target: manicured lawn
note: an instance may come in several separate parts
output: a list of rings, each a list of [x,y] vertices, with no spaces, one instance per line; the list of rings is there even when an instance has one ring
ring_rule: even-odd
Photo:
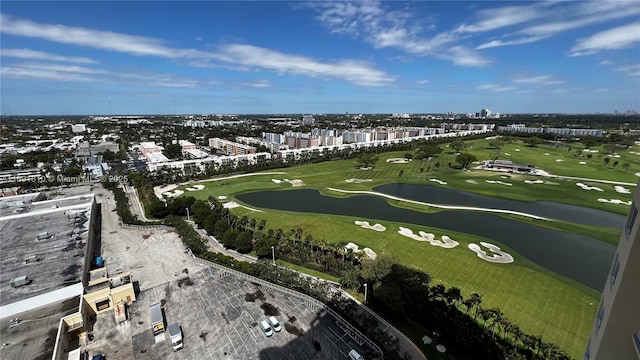
[[[327,274],[311,269],[294,264],[284,261],[275,259],[278,266],[283,266],[295,270],[299,272],[319,278],[335,282],[339,282],[339,278],[331,275]]]
[[[305,214],[271,210],[256,212],[237,207],[233,213],[267,220],[267,227],[287,230],[300,227],[307,233],[328,243],[355,242],[362,248],[369,247],[379,254],[392,254],[401,263],[417,267],[432,275],[432,285],[438,283],[461,288],[465,298],[474,292],[483,294],[483,308],[499,307],[509,319],[527,333],[542,336],[544,341],[555,343],[575,358],[581,357],[593,322],[600,294],[593,290],[549,271],[529,261],[505,246],[496,244],[516,258],[513,264],[493,264],[480,259],[466,247],[471,242],[494,241],[463,233],[376,220],[320,214]],[[381,184],[400,182],[442,187],[519,201],[552,201],[594,208],[626,215],[629,206],[598,202],[599,198],[631,201],[632,195],[615,192],[614,185],[584,181],[553,179],[476,170],[462,171],[449,168],[449,163],[455,163],[455,155],[446,147],[444,152],[431,161],[415,160],[405,164],[386,163],[387,159],[405,156],[406,151],[380,154],[373,170],[359,170],[354,159],[315,164],[283,169],[284,175],[261,175],[204,183],[205,190],[186,193],[200,199],[223,196],[234,201],[237,194],[262,190],[289,190],[293,187],[287,182],[277,183],[271,180],[298,179],[303,181],[306,188],[314,188],[329,196],[343,197],[349,195],[328,191],[329,187],[347,190],[371,190]],[[517,141],[504,146],[501,158],[520,163],[532,164],[553,174],[634,183],[639,180],[635,173],[640,172],[640,156],[629,151],[640,151],[640,146],[619,152],[619,158],[612,158],[608,166],[603,162],[602,148],[595,147],[600,153],[584,153],[579,159],[576,151],[583,148],[581,144],[570,144],[571,150],[564,146],[539,145],[534,148]],[[398,226],[434,233],[437,237],[444,234],[461,243],[455,249],[442,249],[397,234]],[[620,231],[560,222],[544,224],[555,229],[587,235],[615,244]],[[462,151],[474,154],[480,161],[493,158],[497,150],[489,148],[487,139],[466,142],[470,147]],[[361,228],[354,224],[355,219],[381,223],[387,227],[386,231],[378,232]],[[391,201],[392,205],[423,211],[439,211],[432,208]],[[577,181],[604,191],[588,191],[576,186]],[[526,184],[524,180],[545,180],[553,184]],[[508,182],[511,186],[487,182],[486,180]],[[437,179],[448,183],[440,185],[429,179]],[[623,162],[631,165],[625,170],[622,166]],[[360,183],[346,180],[368,180]],[[624,186],[633,191],[633,186]]]

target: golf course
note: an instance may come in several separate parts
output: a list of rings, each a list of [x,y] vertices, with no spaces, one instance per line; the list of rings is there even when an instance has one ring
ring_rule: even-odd
[[[214,198],[227,204],[232,214],[265,221],[268,229],[300,229],[327,244],[354,243],[361,249],[369,248],[378,256],[386,253],[404,265],[419,268],[433,277],[431,283],[459,287],[465,298],[474,293],[482,294],[482,308],[497,308],[524,332],[556,344],[574,358],[581,358],[599,303],[601,286],[592,286],[563,275],[511,246],[488,235],[478,235],[481,231],[471,231],[471,223],[455,220],[464,213],[484,216],[477,219],[496,219],[551,234],[544,239],[527,240],[532,253],[566,252],[560,244],[560,236],[577,236],[588,239],[596,257],[603,248],[602,257],[593,260],[605,265],[598,276],[604,280],[622,228],[572,220],[520,210],[447,203],[390,195],[385,189],[392,184],[415,185],[467,193],[529,205],[548,202],[586,211],[605,211],[621,222],[628,212],[634,190],[640,175],[640,145],[617,149],[613,154],[599,145],[586,150],[581,143],[543,143],[532,146],[518,139],[507,142],[498,149],[491,145],[491,139],[467,140],[460,153],[473,155],[477,160],[465,169],[456,168],[457,153],[445,144],[442,152],[426,160],[418,158],[416,151],[378,153],[374,162],[363,168],[356,159],[339,160],[200,181],[166,188],[163,192],[202,199]],[[481,170],[482,162],[497,159],[536,166],[539,175]],[[350,201],[351,211],[314,211],[318,206],[317,195],[334,201]],[[421,329],[401,323],[400,327],[420,346]],[[439,215],[448,218],[450,225],[440,227],[428,226],[428,219]],[[499,222],[489,221],[474,225],[489,234]],[[242,201],[250,195],[267,199],[262,202]],[[590,265],[577,254],[570,254],[585,267]],[[279,198],[291,208],[297,206],[295,211],[285,210]],[[515,230],[512,235],[515,239],[521,235]],[[390,217],[397,209],[399,216]]]

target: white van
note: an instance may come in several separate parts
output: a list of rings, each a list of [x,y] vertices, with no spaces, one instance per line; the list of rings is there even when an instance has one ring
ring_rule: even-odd
[[[364,360],[364,357],[358,353],[355,349],[352,349],[349,353],[349,359],[354,360]]]
[[[263,331],[267,337],[269,337],[273,335],[273,331],[271,327],[268,323],[268,322],[263,320],[262,322],[261,320],[260,326]]]
[[[280,324],[277,319],[273,316],[271,316],[268,320],[269,323],[276,332],[280,332],[281,330],[282,329]]]

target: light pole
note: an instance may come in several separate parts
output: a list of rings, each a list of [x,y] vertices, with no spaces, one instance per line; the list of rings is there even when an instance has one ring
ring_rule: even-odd
[[[367,285],[369,284],[365,283],[364,286],[364,291],[365,289],[364,296],[364,302],[366,305],[367,301]]]
[[[188,220],[189,223],[190,221],[190,214],[188,206],[186,209]]]
[[[274,246],[271,246],[272,254],[272,264],[273,266],[277,265],[275,263],[275,251]]]

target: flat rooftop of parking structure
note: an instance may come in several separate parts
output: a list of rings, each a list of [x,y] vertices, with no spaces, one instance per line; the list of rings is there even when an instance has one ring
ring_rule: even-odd
[[[176,280],[142,291],[130,309],[130,317],[126,324],[116,326],[112,314],[99,317],[94,328],[94,333],[97,341],[90,345],[89,352],[103,352],[109,357],[121,359],[279,359],[345,359],[352,348],[364,355],[372,351],[364,345],[360,345],[350,337],[337,320],[324,309],[316,309],[304,299],[230,275],[223,271],[212,268],[206,268],[195,273],[183,274]],[[184,349],[173,353],[168,333],[158,343],[152,334],[149,311],[149,304],[162,303],[166,326],[175,322],[181,324],[184,340]],[[267,338],[258,324],[273,314],[282,325],[282,330]]]
[[[0,307],[9,304],[66,287],[82,281],[93,199],[93,195],[89,193],[50,200],[30,202],[19,211],[6,213],[3,211],[0,216],[0,232],[2,236],[0,242]],[[10,283],[12,279],[27,276],[29,284],[13,288]]]
[[[61,318],[74,312],[78,311],[80,298],[79,295],[62,301],[57,301],[48,305],[31,309],[3,319],[0,324],[0,339],[2,339],[2,344],[0,347],[0,359],[36,359],[38,360],[51,359],[53,354],[57,333]],[[16,318],[20,319],[19,325],[14,326],[10,326],[11,320]]]

